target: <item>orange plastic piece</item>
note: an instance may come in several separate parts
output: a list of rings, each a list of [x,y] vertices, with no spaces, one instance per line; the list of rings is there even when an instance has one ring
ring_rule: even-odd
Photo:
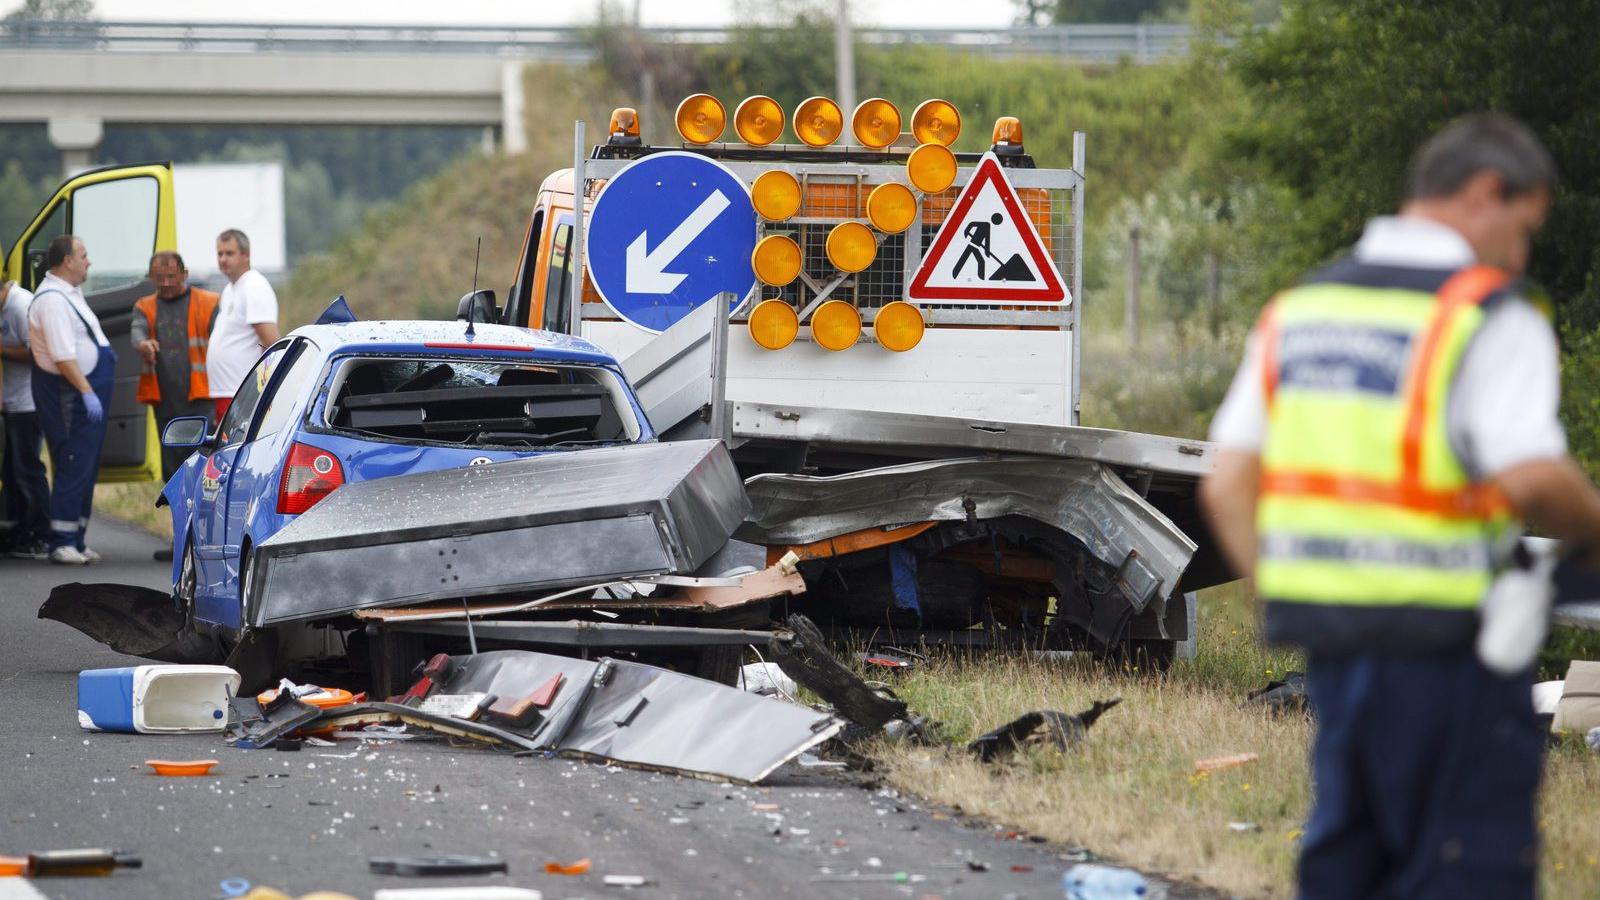
[[[323,694],[300,698],[302,702],[319,709],[333,708],[352,704],[356,702],[354,695],[349,691],[338,688],[322,688]],[[256,700],[261,704],[265,705],[275,699],[278,693],[277,687],[258,693]]]
[[[25,874],[28,862],[26,857],[16,857],[0,856],[0,877],[21,876]]]
[[[591,868],[591,860],[587,857],[570,864],[564,864],[557,862],[548,862],[545,867],[546,874],[553,874],[574,876],[588,873]]]
[[[938,523],[930,521],[888,529],[874,527],[822,540],[808,544],[769,549],[769,565],[773,564],[787,551],[793,551],[802,560],[829,558],[870,549],[910,539],[934,527]]]
[[[1195,770],[1201,772],[1219,771],[1239,767],[1259,760],[1259,754],[1252,752],[1231,755],[1197,760],[1194,765]]]
[[[213,759],[181,761],[157,760],[146,760],[145,764],[153,769],[156,775],[166,777],[189,777],[209,775],[213,767],[218,765],[220,761]]]

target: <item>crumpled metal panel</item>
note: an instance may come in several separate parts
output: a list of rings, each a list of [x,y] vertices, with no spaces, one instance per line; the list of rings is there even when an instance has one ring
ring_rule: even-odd
[[[542,722],[530,729],[532,741],[540,749],[573,756],[596,758],[648,769],[723,777],[754,784],[785,762],[834,736],[844,725],[839,719],[812,709],[653,666],[608,658],[593,662],[519,649],[451,657],[453,668],[437,691],[450,694],[483,693],[504,697],[525,697],[559,673],[566,679]]]
[[[749,507],[728,451],[716,440],[583,449],[493,464],[346,484],[256,548],[246,620],[256,626],[339,615],[358,609],[558,587],[652,574],[693,572],[722,548]]]
[[[1004,457],[996,459],[963,459],[922,462],[826,477],[780,474],[757,475],[745,482],[753,510],[737,538],[766,544],[805,544],[864,529],[926,521],[990,520],[1021,515],[1062,530],[1119,573],[1117,584],[1136,613],[1174,589],[1198,546],[1172,522],[1130,488],[1108,466],[1083,460],[1040,459],[1035,457]]]

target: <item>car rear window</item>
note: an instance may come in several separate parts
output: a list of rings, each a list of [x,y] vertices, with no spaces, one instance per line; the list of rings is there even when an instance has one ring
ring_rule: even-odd
[[[637,440],[641,432],[620,377],[602,368],[457,359],[384,357],[347,359],[335,369],[325,419],[329,427],[395,440],[478,446],[551,448],[574,447]]]

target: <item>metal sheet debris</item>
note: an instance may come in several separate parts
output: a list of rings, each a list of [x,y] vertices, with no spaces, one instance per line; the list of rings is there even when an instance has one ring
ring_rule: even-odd
[[[246,619],[255,626],[328,617],[361,609],[412,604],[432,600],[530,591],[649,575],[690,574],[719,551],[747,513],[748,501],[726,448],[714,440],[601,448],[347,484],[257,547]],[[358,582],[344,576],[353,570],[364,574]],[[536,553],[509,551],[512,547],[538,548]]]
[[[595,662],[517,649],[454,657],[438,689],[449,694],[479,693],[499,697],[527,697],[559,675],[568,686],[556,693],[547,709],[530,727],[497,729],[516,735],[517,748],[606,761],[647,769],[719,777],[753,783],[761,780],[779,766],[836,735],[844,724],[829,714],[653,666],[607,658]],[[391,704],[369,704],[355,711],[382,711],[413,723],[420,711]],[[326,713],[320,723],[346,726],[360,715],[344,710]],[[483,724],[455,720],[455,727],[483,729]]]

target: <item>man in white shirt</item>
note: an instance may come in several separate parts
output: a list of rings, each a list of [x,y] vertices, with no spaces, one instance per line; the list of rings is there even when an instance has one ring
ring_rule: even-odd
[[[3,375],[3,391],[0,395],[0,405],[4,412],[4,449],[0,464],[0,533],[0,544],[7,544],[9,554],[16,558],[45,559],[49,554],[49,523],[47,514],[49,487],[41,454],[43,441],[32,395],[32,358],[28,343],[28,313],[33,294],[14,283],[0,280],[0,371]]]
[[[81,291],[91,265],[82,239],[64,234],[52,240],[47,249],[48,274],[41,280],[28,313],[29,343],[36,369],[32,377],[32,389],[39,423],[51,456],[54,478],[49,501],[50,561],[57,564],[84,565],[101,557],[85,545],[85,533],[92,510],[93,495],[106,428],[106,410],[110,408],[117,356]]]
[[[216,421],[220,422],[238,388],[264,350],[279,339],[277,298],[272,287],[265,277],[250,267],[250,241],[244,233],[236,229],[228,229],[217,238],[218,268],[230,282],[221,293],[216,321],[209,343],[207,362],[210,392],[216,406]]]

